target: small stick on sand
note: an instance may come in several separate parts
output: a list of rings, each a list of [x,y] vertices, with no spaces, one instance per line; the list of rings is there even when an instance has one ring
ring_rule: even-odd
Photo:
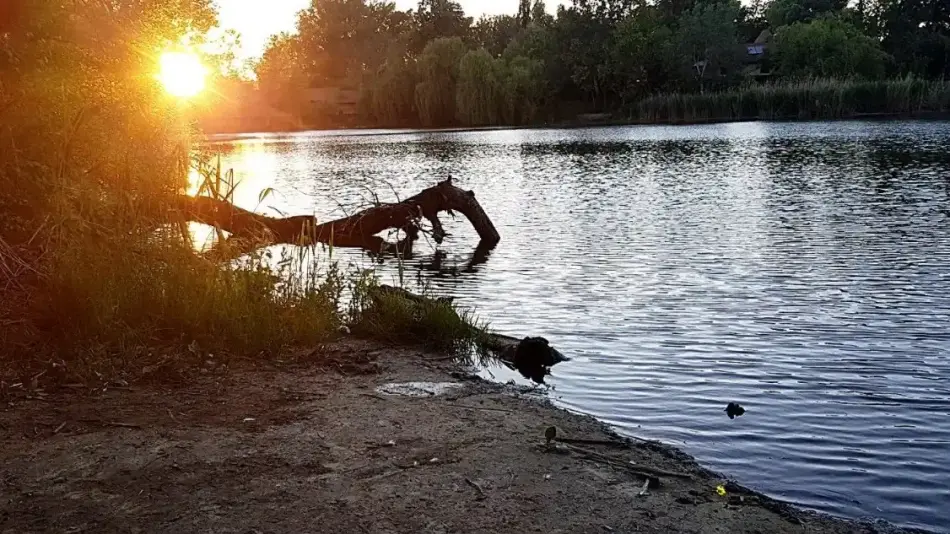
[[[647,496],[650,483],[650,479],[646,478],[644,482],[641,490],[638,494],[639,497]]]
[[[464,478],[466,482],[477,490],[480,496],[479,496],[478,500],[482,500],[488,497],[485,492],[481,486],[475,482],[468,478]]]

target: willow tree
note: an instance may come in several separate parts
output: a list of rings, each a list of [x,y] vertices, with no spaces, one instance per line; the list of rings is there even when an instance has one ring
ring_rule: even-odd
[[[427,45],[418,61],[418,73],[420,81],[415,88],[415,100],[420,122],[427,127],[450,125],[454,123],[456,115],[456,100],[455,96],[458,78],[459,63],[467,48],[460,37],[435,39]]]
[[[457,114],[459,121],[464,124],[474,126],[494,125],[501,122],[501,105],[503,97],[503,88],[505,71],[497,67],[496,63],[503,63],[503,60],[495,60],[484,48],[476,51],[470,51],[460,60],[458,85],[456,94]]]
[[[418,123],[418,116],[415,105],[416,73],[415,60],[396,59],[385,64],[376,72],[365,76],[361,89],[361,112],[366,123],[381,126],[409,126]]]

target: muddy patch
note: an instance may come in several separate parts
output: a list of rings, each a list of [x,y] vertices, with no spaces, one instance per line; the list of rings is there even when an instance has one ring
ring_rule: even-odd
[[[461,389],[465,386],[461,383],[449,382],[407,382],[405,383],[390,383],[381,385],[376,388],[377,392],[384,395],[412,397],[432,397],[441,396]]]

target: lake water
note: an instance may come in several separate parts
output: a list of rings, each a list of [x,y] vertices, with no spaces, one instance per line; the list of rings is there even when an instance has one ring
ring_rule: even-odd
[[[474,190],[503,238],[485,265],[466,265],[477,239],[464,220],[446,222],[452,235],[441,248],[449,255],[437,266],[430,248],[404,272],[410,282],[418,276],[439,292],[453,295],[501,332],[544,336],[574,360],[554,368],[551,395],[563,406],[594,415],[628,433],[675,444],[709,466],[759,490],[810,508],[850,517],[878,517],[902,525],[950,532],[950,122],[836,122],[832,123],[748,123],[723,125],[460,132],[342,132],[253,136],[216,142],[239,181],[237,202],[253,209],[263,188],[276,188],[260,208],[332,219],[378,195],[383,201],[408,196],[450,175],[463,187]],[[334,251],[337,260],[369,267],[371,261],[356,251]],[[748,413],[731,421],[722,410],[730,400],[742,403]],[[386,282],[398,274],[389,263],[381,269]]]

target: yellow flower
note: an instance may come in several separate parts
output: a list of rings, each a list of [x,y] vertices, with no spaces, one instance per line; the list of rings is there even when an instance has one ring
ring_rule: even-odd
[[[717,494],[721,496],[725,496],[727,492],[726,491],[725,487],[722,485],[718,485],[716,489]]]

